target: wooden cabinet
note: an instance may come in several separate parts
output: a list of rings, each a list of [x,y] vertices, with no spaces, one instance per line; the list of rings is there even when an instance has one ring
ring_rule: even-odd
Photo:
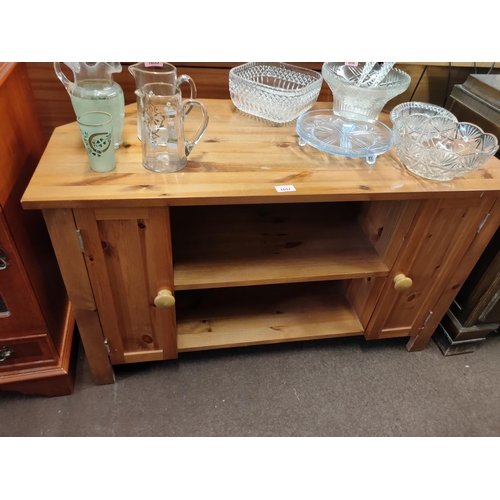
[[[126,107],[124,147],[116,152],[117,170],[106,174],[91,172],[75,123],[57,129],[24,195],[23,204],[26,209],[42,208],[96,384],[114,382],[113,365],[176,358],[181,352],[363,334],[369,340],[408,336],[408,350],[424,349],[433,332],[499,224],[500,162],[493,157],[481,170],[454,182],[438,183],[418,178],[405,171],[394,149],[379,157],[373,167],[361,159],[341,157],[298,145],[294,124],[279,127],[236,111],[229,100],[204,100],[211,118],[206,134],[190,155],[186,169],[172,174],[155,174],[141,167],[141,146],[136,137],[136,104]],[[294,188],[285,192],[275,188],[286,185]]]
[[[42,215],[40,211],[27,212],[22,209],[20,198],[46,146],[38,119],[26,67],[19,63],[0,63],[0,170],[2,177],[0,184],[0,389],[53,396],[71,394],[74,386],[74,321],[62,279]]]

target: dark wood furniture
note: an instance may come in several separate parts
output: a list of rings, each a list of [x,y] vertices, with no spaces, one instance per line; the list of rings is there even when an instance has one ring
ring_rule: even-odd
[[[500,139],[500,75],[496,74],[471,74],[464,83],[455,85],[451,93],[446,107],[461,121],[470,122],[480,127],[486,132],[491,133]]]
[[[445,355],[452,355],[473,352],[479,345],[485,341],[487,336],[498,329],[500,325],[500,231],[497,231],[490,242],[442,320],[433,337],[440,348]]]
[[[0,389],[52,396],[72,394],[74,384],[74,320],[61,276],[41,212],[37,211],[26,212],[22,208],[20,199],[46,146],[36,109],[27,69],[24,63],[0,63],[0,257]]]

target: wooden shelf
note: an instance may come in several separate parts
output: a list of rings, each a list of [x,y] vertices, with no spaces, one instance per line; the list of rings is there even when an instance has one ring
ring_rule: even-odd
[[[329,280],[387,276],[388,268],[356,222],[355,213],[356,204],[333,203],[329,204],[306,204],[283,207],[263,205],[256,206],[178,207],[172,210],[174,269],[174,285],[176,290],[182,290]]]
[[[179,352],[303,340],[358,335],[363,335],[363,329],[345,296],[341,282],[323,282],[319,283],[292,284],[231,289],[227,288],[207,291],[192,291],[180,292],[177,296],[177,324],[178,330],[177,343]]]

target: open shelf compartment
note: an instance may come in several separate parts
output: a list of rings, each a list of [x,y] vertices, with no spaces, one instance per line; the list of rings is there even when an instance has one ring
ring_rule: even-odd
[[[363,335],[363,328],[345,295],[345,286],[348,282],[334,281],[324,282],[229,288],[223,288],[211,290],[198,290],[178,292],[176,296],[177,332],[178,352],[304,340],[359,335]]]
[[[387,276],[389,270],[357,222],[358,203],[306,203],[301,204],[194,207],[171,207],[171,213],[175,291],[186,290],[284,283],[295,283],[307,281],[342,280],[369,277]]]

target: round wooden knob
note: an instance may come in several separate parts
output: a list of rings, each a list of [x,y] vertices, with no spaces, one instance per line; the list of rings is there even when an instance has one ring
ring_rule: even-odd
[[[403,274],[399,274],[394,277],[394,289],[397,291],[403,291],[408,289],[412,286],[413,282],[411,278],[408,277]]]
[[[159,308],[169,308],[174,306],[175,304],[175,299],[171,291],[164,289],[165,290],[160,290],[154,301],[155,306]]]

